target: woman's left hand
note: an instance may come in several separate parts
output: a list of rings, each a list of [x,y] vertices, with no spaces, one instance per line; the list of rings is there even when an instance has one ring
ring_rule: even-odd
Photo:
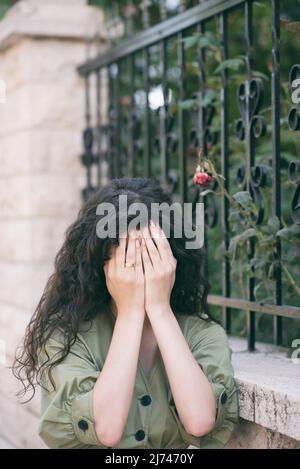
[[[145,283],[145,308],[147,315],[156,314],[170,309],[170,298],[172,289],[175,281],[176,261],[171,250],[169,243],[162,229],[151,221],[150,224],[150,232],[148,226],[142,228],[142,258],[144,267]]]

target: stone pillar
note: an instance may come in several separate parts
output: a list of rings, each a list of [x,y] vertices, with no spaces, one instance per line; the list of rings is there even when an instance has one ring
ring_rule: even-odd
[[[64,232],[80,206],[80,192],[84,184],[85,172],[79,162],[79,156],[82,151],[81,132],[84,127],[84,85],[75,68],[86,59],[86,38],[103,32],[103,16],[99,10],[87,5],[87,0],[20,0],[6,15],[0,23],[0,79],[6,88],[6,99],[1,98],[0,109],[0,230],[1,234],[0,255],[0,340],[0,442],[3,446],[39,448],[44,446],[37,434],[39,406],[37,398],[28,405],[21,405],[14,396],[18,386],[7,367],[11,364],[14,351],[24,332],[25,327],[40,297],[47,278],[52,271],[54,257],[62,242]],[[6,351],[6,358],[3,364],[4,346]],[[100,45],[104,46],[104,39],[100,39]]]

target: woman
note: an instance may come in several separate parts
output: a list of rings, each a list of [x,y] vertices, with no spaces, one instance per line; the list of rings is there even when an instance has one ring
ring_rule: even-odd
[[[88,200],[79,213],[77,220],[67,231],[65,241],[56,258],[54,274],[50,278],[36,310],[27,328],[23,350],[16,356],[15,373],[23,383],[25,392],[30,388],[35,392],[36,384],[42,387],[42,411],[39,429],[40,436],[50,448],[118,448],[122,449],[155,448],[186,448],[191,445],[201,448],[221,448],[228,442],[238,420],[237,395],[231,362],[231,354],[224,329],[206,314],[207,281],[202,274],[205,258],[201,249],[185,249],[185,239],[174,236],[174,222],[170,220],[170,238],[166,237],[159,225],[153,222],[122,233],[118,223],[116,236],[104,238],[97,236],[96,229],[100,217],[96,214],[99,204],[112,203],[117,215],[122,216],[119,195],[127,196],[128,205],[138,202],[144,204],[149,214],[153,203],[172,203],[156,181],[147,179],[118,179],[112,181]]]

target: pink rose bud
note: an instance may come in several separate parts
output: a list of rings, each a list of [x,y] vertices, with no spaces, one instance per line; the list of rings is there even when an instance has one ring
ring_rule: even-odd
[[[201,186],[205,186],[209,184],[213,179],[214,178],[210,175],[204,172],[199,172],[197,173],[196,173],[193,179],[193,182]]]

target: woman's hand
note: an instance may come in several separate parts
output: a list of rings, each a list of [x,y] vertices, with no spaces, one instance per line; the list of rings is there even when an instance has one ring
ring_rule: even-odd
[[[151,233],[147,227],[142,228],[142,257],[144,269],[145,281],[145,308],[147,315],[170,310],[170,298],[172,289],[175,281],[176,261],[171,250],[169,243],[162,229],[151,221],[150,224]]]
[[[107,287],[116,305],[117,309],[118,315],[132,315],[145,316],[145,291],[141,252],[141,247],[137,231],[132,231],[125,237],[120,237],[119,245],[115,250],[110,260],[105,264],[104,269],[106,279]]]
[[[144,277],[142,265],[140,242],[137,238],[137,232],[132,230],[127,238],[128,244],[126,250],[126,237],[120,237],[119,245],[114,252],[111,258],[104,267],[108,289],[117,308],[117,319],[114,326],[113,333],[108,352],[102,369],[93,390],[93,409],[95,424],[95,430],[100,443],[107,447],[116,447],[123,437],[124,431],[132,402],[137,370],[138,360],[145,315],[144,302]]]

